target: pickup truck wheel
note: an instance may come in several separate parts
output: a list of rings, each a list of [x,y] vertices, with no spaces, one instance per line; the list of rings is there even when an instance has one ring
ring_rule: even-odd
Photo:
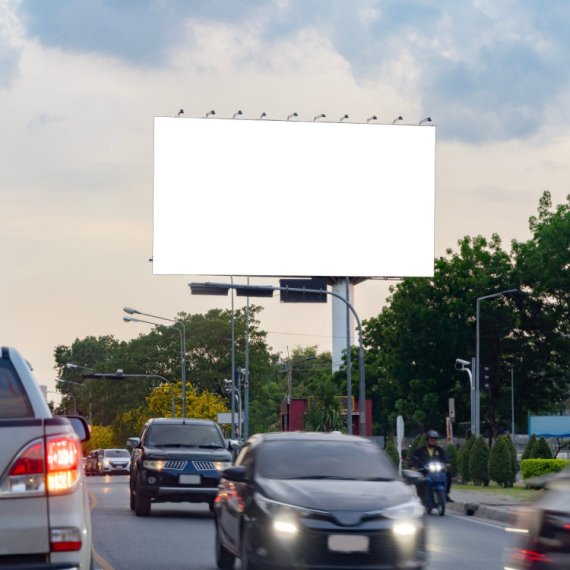
[[[134,498],[135,500],[135,514],[138,516],[150,516],[151,512],[151,501],[150,497],[146,497],[141,494],[138,490]]]

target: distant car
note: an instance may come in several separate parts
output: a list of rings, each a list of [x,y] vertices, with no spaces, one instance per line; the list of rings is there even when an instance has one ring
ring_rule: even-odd
[[[83,418],[57,416],[53,417],[29,365],[15,348],[0,347],[0,567],[14,569],[65,570],[85,570],[93,567],[90,511],[82,463],[81,442],[89,439],[88,425]]]
[[[570,467],[554,475],[541,476],[527,482],[531,484],[545,484],[547,491],[543,497],[533,503],[531,507],[522,509],[517,513],[515,525],[509,529],[514,538],[513,544],[506,552],[505,568],[509,568],[513,570],[565,570],[570,568]]]
[[[100,469],[100,464],[104,451],[103,449],[98,449],[93,451],[93,455],[91,457],[91,463],[90,472],[92,476],[97,476],[101,474]]]
[[[424,509],[417,497],[399,477],[390,458],[373,442],[359,437],[343,435],[290,432],[254,435],[244,445],[234,466],[222,472],[222,480],[214,508],[216,525],[215,554],[218,568],[231,569],[236,558],[240,558],[242,570],[257,568],[279,568],[422,569],[426,563]],[[418,473],[403,471],[408,484],[422,478]]]
[[[130,470],[130,453],[124,449],[105,449],[99,459],[99,475],[122,474],[129,474]]]
[[[225,440],[219,426],[211,420],[192,419],[154,418],[146,423],[140,438],[129,438],[127,445],[133,448],[130,475],[130,506],[137,516],[150,516],[152,503],[176,502],[209,503],[211,511],[218,491],[221,471],[232,465],[231,450],[236,446],[235,442]]]

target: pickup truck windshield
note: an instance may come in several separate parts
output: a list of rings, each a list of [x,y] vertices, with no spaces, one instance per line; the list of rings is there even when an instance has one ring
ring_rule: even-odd
[[[214,425],[168,424],[154,424],[144,445],[155,446],[200,447],[213,448],[224,448],[223,441],[218,431]]]
[[[0,359],[0,419],[15,418],[25,418],[34,417],[34,413],[30,402],[22,383],[11,362],[5,359]]]

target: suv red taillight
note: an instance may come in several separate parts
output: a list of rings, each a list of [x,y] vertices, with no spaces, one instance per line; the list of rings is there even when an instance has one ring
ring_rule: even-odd
[[[0,497],[5,496],[28,495],[43,495],[45,491],[44,456],[44,451],[43,440],[39,439],[32,442],[22,449],[16,458],[7,475],[0,484]]]
[[[49,493],[57,493],[66,491],[72,488],[78,480],[79,472],[79,463],[81,456],[79,445],[75,438],[67,436],[56,436],[47,438],[46,461],[47,459],[47,488]]]

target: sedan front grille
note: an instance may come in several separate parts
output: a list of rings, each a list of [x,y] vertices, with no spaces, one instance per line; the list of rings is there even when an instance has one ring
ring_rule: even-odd
[[[182,470],[184,469],[187,464],[187,461],[176,461],[170,460],[172,461],[167,461],[164,466],[165,469]]]
[[[193,461],[193,464],[196,470],[215,470],[215,468],[214,463],[207,461]]]

